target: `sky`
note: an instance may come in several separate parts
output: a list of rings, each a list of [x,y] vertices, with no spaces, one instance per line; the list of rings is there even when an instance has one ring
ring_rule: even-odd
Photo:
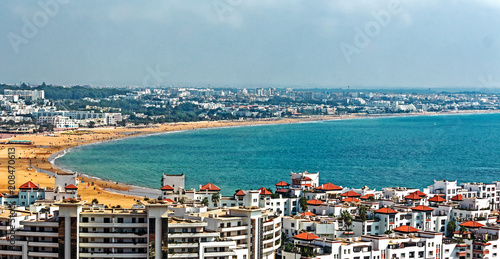
[[[326,88],[435,88],[500,89],[500,1],[494,0],[473,1],[429,0],[410,1],[398,0],[381,1],[377,0],[314,1],[282,0],[178,0],[125,1],[27,0],[23,1],[0,1],[0,82],[12,84],[22,82],[36,84],[118,86],[187,86],[242,87],[263,86],[309,88],[315,87]]]

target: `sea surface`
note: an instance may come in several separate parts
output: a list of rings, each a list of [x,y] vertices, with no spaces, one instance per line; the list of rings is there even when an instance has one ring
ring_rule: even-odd
[[[274,188],[274,184],[282,180],[290,182],[290,172],[320,172],[320,183],[331,182],[339,186],[359,188],[366,185],[371,188],[402,186],[421,188],[433,184],[433,180],[456,180],[460,182],[490,182],[500,180],[500,114],[475,114],[471,115],[450,115],[371,118],[290,124],[285,124],[203,129],[132,138],[77,148],[55,161],[57,166],[90,175],[144,187],[159,188],[162,174],[186,174],[186,188],[196,188],[209,182],[221,187],[223,195],[232,195],[236,189],[256,189],[261,187]]]

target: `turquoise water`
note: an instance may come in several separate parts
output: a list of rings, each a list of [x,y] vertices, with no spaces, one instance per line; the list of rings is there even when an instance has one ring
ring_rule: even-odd
[[[63,167],[95,176],[141,186],[159,188],[162,172],[173,174],[186,173],[186,186],[198,188],[200,184],[211,182],[222,188],[223,194],[230,195],[237,189],[253,189],[272,186],[282,180],[289,182],[289,171],[299,172],[306,170],[310,172],[320,172],[320,183],[331,182],[338,185],[358,188],[364,185],[379,189],[383,187],[402,186],[422,188],[432,184],[434,179],[457,180],[461,182],[475,181],[490,182],[500,179],[500,113],[471,115],[418,116],[406,117],[346,120],[310,123],[269,125],[196,130],[128,139],[83,147],[68,154],[56,161]]]

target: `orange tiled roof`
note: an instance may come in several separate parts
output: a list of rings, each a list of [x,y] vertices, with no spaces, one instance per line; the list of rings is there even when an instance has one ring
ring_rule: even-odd
[[[261,191],[260,192],[260,195],[272,195],[272,193],[264,187],[261,188],[257,190]]]
[[[303,216],[315,216],[315,214],[311,212],[308,211],[301,214]]]
[[[30,181],[29,181],[25,183],[18,188],[20,189],[39,189],[39,187],[37,185]]]
[[[293,238],[302,240],[309,241],[314,240],[320,238],[312,233],[303,232],[297,235],[293,236]]]
[[[246,194],[241,190],[238,191],[238,193],[237,191],[235,195],[238,196],[245,196]]]
[[[206,191],[204,190],[215,191],[220,191],[220,188],[215,185],[211,183],[210,183],[203,185],[200,189],[200,191]]]
[[[289,184],[284,181],[282,181],[276,184],[274,185],[277,186],[289,186]]]
[[[462,201],[463,200],[463,196],[460,194],[457,195],[451,198],[452,201]]]
[[[374,197],[374,194],[367,194],[365,195],[360,197],[360,199],[366,200],[370,197]]]
[[[414,233],[419,231],[419,230],[413,227],[404,225],[394,229],[394,231],[398,232],[409,233]]]
[[[415,194],[421,197],[426,197],[427,195],[421,191],[419,190],[418,190],[414,192]]]
[[[327,184],[324,184],[316,188],[316,189],[321,190],[327,191],[342,190],[342,188],[334,184],[330,183],[325,183]]]
[[[305,177],[301,179],[304,181],[311,181],[313,180],[309,177],[305,176]]]
[[[459,224],[459,226],[464,226],[470,228],[476,228],[483,227],[484,225],[478,222],[474,221],[469,221]]]
[[[429,199],[429,201],[434,202],[445,202],[446,200],[440,196],[437,195],[433,196],[433,197]]]
[[[340,201],[345,202],[357,202],[361,201],[357,199],[352,197],[347,197],[349,198],[346,198]]]
[[[362,196],[358,193],[353,191],[347,191],[349,192],[342,193],[341,196],[344,197],[358,197]]]
[[[321,201],[316,199],[311,200],[307,201],[307,204],[312,205],[320,205],[325,203]]]
[[[377,210],[376,209],[375,213],[384,214],[397,214],[398,212],[390,208],[382,208]]]
[[[171,199],[170,199],[166,198],[168,199],[163,199],[163,201],[171,203],[175,203],[175,201]]]
[[[406,199],[415,200],[419,200],[423,198],[421,197],[414,192],[415,193],[412,193],[404,197]]]
[[[78,187],[72,184],[65,186],[65,189],[74,190],[78,189]]]
[[[433,211],[433,209],[427,206],[420,205],[412,208],[411,208],[412,210],[419,211]]]
[[[166,185],[162,187],[161,190],[168,190],[166,191],[170,190],[174,190],[174,188],[173,187],[169,185]]]

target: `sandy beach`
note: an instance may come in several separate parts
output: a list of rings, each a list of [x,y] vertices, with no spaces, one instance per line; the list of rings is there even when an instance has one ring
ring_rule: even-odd
[[[15,154],[16,188],[28,181],[32,181],[42,187],[54,187],[53,173],[65,174],[69,173],[54,166],[50,161],[66,149],[94,143],[144,135],[183,130],[191,130],[204,128],[225,127],[266,124],[282,124],[303,122],[362,118],[379,117],[414,116],[450,114],[495,113],[500,111],[462,111],[458,112],[436,113],[397,114],[377,115],[316,116],[297,118],[290,118],[274,120],[214,121],[174,123],[138,128],[113,127],[105,128],[83,129],[85,134],[72,134],[52,133],[21,135],[14,136],[4,135],[2,142],[9,140],[30,140],[33,145],[3,144],[0,148],[0,180],[0,193],[8,192],[7,176],[8,148],[15,148]],[[95,198],[101,203],[111,206],[121,205],[123,207],[130,207],[138,199],[142,199],[146,196],[153,198],[158,196],[160,186],[155,190],[108,181],[88,176],[81,175],[78,177],[80,182],[78,192],[82,199],[89,201]],[[30,165],[36,168],[29,170]]]

